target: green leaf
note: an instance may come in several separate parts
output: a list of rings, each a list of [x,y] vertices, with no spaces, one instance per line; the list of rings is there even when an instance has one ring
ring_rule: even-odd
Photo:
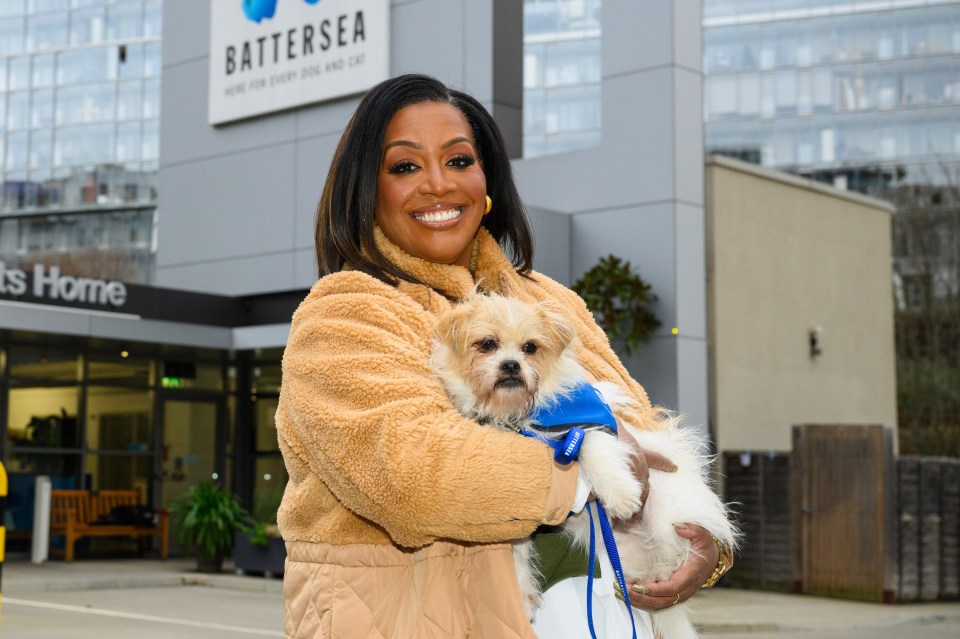
[[[584,301],[593,314],[597,322],[606,333],[612,344],[621,343],[626,354],[630,355],[642,343],[647,342],[661,323],[650,308],[657,300],[651,286],[634,273],[629,262],[611,254],[602,258],[571,287]]]

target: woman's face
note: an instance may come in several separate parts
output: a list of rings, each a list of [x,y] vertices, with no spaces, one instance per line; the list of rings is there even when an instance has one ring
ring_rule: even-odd
[[[432,262],[469,267],[472,251],[472,241],[481,223],[485,206],[486,182],[468,122],[462,112],[450,104],[426,102],[404,107],[393,116],[387,127],[378,181],[376,220],[386,237],[409,254]]]

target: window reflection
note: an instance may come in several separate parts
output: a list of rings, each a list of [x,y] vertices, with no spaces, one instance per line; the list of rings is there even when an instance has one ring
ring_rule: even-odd
[[[524,88],[524,157],[532,157],[597,146],[600,142],[601,112],[601,67],[600,56],[601,44],[600,1],[542,0],[524,0],[524,58],[523,62]]]

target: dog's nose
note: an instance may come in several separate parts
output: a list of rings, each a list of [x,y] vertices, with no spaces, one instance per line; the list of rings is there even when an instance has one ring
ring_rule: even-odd
[[[520,365],[517,361],[513,360],[507,360],[502,362],[500,366],[500,370],[504,373],[510,375],[516,375],[520,373]]]

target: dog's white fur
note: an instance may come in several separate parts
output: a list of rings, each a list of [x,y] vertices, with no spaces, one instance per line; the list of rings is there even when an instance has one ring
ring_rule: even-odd
[[[576,329],[562,315],[543,304],[528,304],[508,297],[477,294],[460,304],[440,318],[434,332],[432,367],[461,414],[511,431],[530,426],[527,416],[533,408],[550,405],[587,377],[573,356]],[[647,432],[623,423],[643,449],[663,454],[678,466],[676,473],[649,472],[650,493],[640,523],[627,522],[641,507],[642,484],[632,475],[632,447],[603,430],[588,430],[579,456],[580,471],[616,524],[615,532],[625,576],[646,581],[665,580],[691,555],[690,542],[677,534],[673,524],[682,522],[700,524],[729,548],[735,546],[736,534],[725,508],[707,482],[709,459],[704,438],[692,429],[679,427],[676,419],[668,419],[664,429]],[[536,552],[528,538],[513,543],[518,579],[526,613],[532,620],[541,599],[533,564]],[[685,639],[697,636],[687,616],[686,605],[679,604],[654,614],[654,629],[664,639]],[[563,527],[584,548],[589,542],[589,514],[584,511],[570,517]],[[634,400],[613,383],[599,383],[594,385],[612,407],[630,405]]]

